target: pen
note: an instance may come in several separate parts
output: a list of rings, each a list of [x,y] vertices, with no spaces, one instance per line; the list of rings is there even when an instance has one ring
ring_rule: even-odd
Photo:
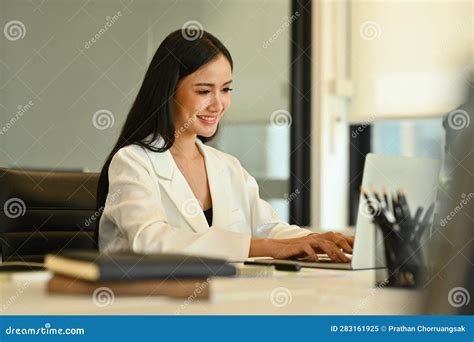
[[[411,217],[410,210],[404,193],[403,190],[399,190],[399,202],[401,211],[404,218],[409,220]]]
[[[401,222],[402,220],[402,215],[401,211],[397,197],[397,193],[394,193],[392,197],[393,212],[395,217],[396,221]]]
[[[420,224],[418,231],[416,233],[416,238],[419,239],[420,239],[423,234],[423,233],[425,230],[430,224],[431,217],[433,213],[434,209],[434,204],[431,204],[427,211],[426,212],[424,217]]]
[[[299,264],[285,264],[281,263],[283,264],[274,264],[276,270],[283,271],[293,271],[295,272],[300,271],[301,267]]]
[[[388,198],[387,194],[384,189],[383,197],[384,199],[382,202],[381,198],[378,193],[374,190],[373,189],[373,194],[376,199],[380,204],[380,210],[384,216],[384,220],[391,225],[395,220],[391,212],[390,211],[388,204]]]
[[[388,196],[387,191],[385,186],[383,189],[383,196],[385,204],[387,210],[390,211],[389,204]]]
[[[269,266],[274,266],[276,270],[283,271],[296,271],[294,272],[300,271],[301,267],[299,264],[290,264],[275,262],[272,260],[268,260],[268,262],[245,261],[243,265],[248,265]]]
[[[373,221],[383,229],[385,234],[387,234],[391,232],[392,231],[392,227],[386,216],[380,212],[379,212],[374,208],[370,199],[368,195],[364,190],[362,193],[369,207]]]
[[[371,191],[375,198],[376,198],[377,202],[381,203],[382,204],[381,200],[379,196],[374,187],[372,187]]]
[[[414,228],[410,236],[410,240],[414,240],[418,235],[421,228],[421,222],[419,222],[423,211],[422,206],[418,207],[412,220],[413,225],[414,223]]]

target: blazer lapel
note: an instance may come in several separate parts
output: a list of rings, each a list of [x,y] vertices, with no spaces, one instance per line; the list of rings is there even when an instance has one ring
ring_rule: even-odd
[[[231,188],[229,177],[226,176],[226,170],[224,162],[214,151],[206,146],[198,138],[197,145],[204,156],[208,179],[209,186],[211,194],[213,211],[213,219],[212,226],[218,228],[224,229],[228,226],[230,214],[230,204],[229,197],[233,195],[229,192]]]
[[[177,166],[169,150],[166,151],[161,153],[146,151],[150,156],[155,171],[159,178],[159,181],[169,197],[174,203],[179,211],[190,225],[195,232],[206,232],[209,228],[205,216],[199,203],[195,197],[185,178]]]

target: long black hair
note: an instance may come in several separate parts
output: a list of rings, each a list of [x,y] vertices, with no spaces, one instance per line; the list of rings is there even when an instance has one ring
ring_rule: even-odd
[[[173,98],[179,81],[183,78],[194,72],[220,55],[224,55],[233,70],[233,59],[226,47],[214,36],[203,30],[193,29],[175,31],[168,35],[158,48],[149,66],[140,89],[127,117],[117,141],[111,152],[107,157],[100,174],[97,191],[96,206],[97,212],[101,215],[104,208],[109,188],[108,171],[111,160],[117,151],[128,145],[135,144],[154,152],[164,153],[172,146],[175,140],[175,129],[173,121]],[[98,246],[100,215],[96,221],[94,238]],[[160,147],[152,146],[152,144],[159,136],[164,140]],[[199,136],[200,141],[207,142],[210,138]]]

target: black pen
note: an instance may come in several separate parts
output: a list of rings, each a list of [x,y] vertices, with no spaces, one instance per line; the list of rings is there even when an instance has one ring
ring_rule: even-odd
[[[386,225],[388,229],[393,230],[392,224],[387,214],[388,212],[388,210],[386,206],[381,200],[381,199],[378,193],[374,190],[373,189],[373,194],[380,206],[380,210],[378,210],[379,214],[379,221]]]
[[[390,211],[390,209],[388,197],[387,191],[385,187],[383,189],[383,196],[385,204],[387,211]]]
[[[384,199],[382,202],[381,198],[378,193],[374,191],[374,195],[377,200],[381,205],[380,211],[381,211],[383,215],[386,222],[390,225],[392,225],[392,217],[388,204],[388,197],[384,189],[383,198]]]
[[[404,193],[403,190],[399,190],[399,202],[402,213],[404,217],[404,219],[410,220],[411,219],[411,215],[409,207]]]
[[[423,233],[428,226],[430,226],[430,222],[434,209],[434,204],[431,204],[427,211],[426,212],[423,219],[420,223],[420,225],[418,231],[417,230],[416,235],[417,239],[420,239],[423,234]]]
[[[376,208],[372,205],[372,201],[373,202],[369,197],[367,193],[363,190],[362,191],[363,197],[364,197],[371,212],[371,214],[374,218],[377,212]]]
[[[276,270],[283,271],[293,271],[295,272],[300,271],[301,267],[299,264],[289,264],[282,263],[278,264],[274,264]]]
[[[374,187],[372,187],[371,191],[374,196],[379,203],[382,204],[381,200],[379,196]]]
[[[414,229],[410,236],[410,240],[413,240],[417,238],[421,229],[421,223],[420,221],[421,215],[423,211],[422,206],[418,207],[412,220],[412,221],[414,225]]]
[[[402,220],[402,215],[398,200],[397,195],[397,193],[394,193],[392,197],[393,212],[396,220],[397,222],[401,222]]]
[[[274,266],[276,270],[285,271],[296,271],[294,272],[300,271],[301,267],[299,264],[288,264],[280,262],[276,262],[271,259],[267,259],[269,260],[262,260],[262,262],[252,261],[246,261],[245,260],[244,265],[248,265],[269,266]]]
[[[391,233],[393,229],[392,225],[390,223],[385,215],[380,213],[374,208],[370,199],[367,193],[363,191],[363,195],[366,200],[368,205],[371,212],[371,215],[373,219],[373,222],[380,226],[384,231],[385,234]]]

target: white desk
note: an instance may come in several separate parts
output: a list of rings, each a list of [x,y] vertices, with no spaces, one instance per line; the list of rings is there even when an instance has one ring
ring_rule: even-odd
[[[314,269],[303,269],[299,272],[287,272],[275,271],[273,276],[266,277],[228,278],[214,278],[211,283],[211,298],[207,301],[192,301],[186,305],[183,299],[174,299],[163,297],[116,297],[112,305],[101,307],[96,306],[90,296],[49,295],[45,289],[47,280],[52,276],[49,272],[0,273],[0,315],[21,315],[25,314],[40,315],[66,315],[70,314],[85,315],[173,315],[177,314],[190,315],[261,314],[280,315],[313,315],[317,314],[332,315],[353,315],[420,314],[419,306],[422,299],[423,293],[417,291],[394,289],[378,289],[374,286],[375,278],[375,270],[349,271]],[[274,295],[272,305],[272,290]],[[276,292],[280,291],[280,298]]]

